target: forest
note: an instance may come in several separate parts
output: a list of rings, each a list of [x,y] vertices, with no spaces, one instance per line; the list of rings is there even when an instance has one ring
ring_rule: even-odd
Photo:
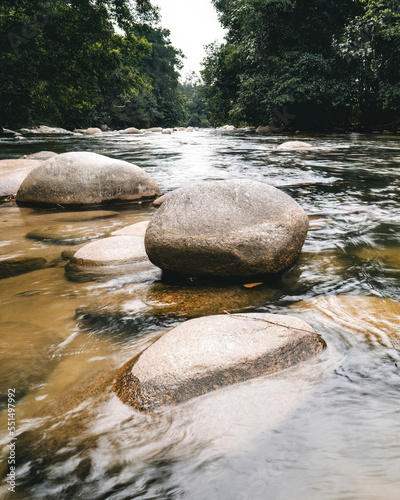
[[[400,8],[398,0],[219,0],[213,0],[221,23],[227,31],[225,43],[208,45],[201,78],[190,74],[182,84],[179,77],[183,54],[171,45],[168,30],[161,28],[158,9],[147,0],[2,0],[0,7],[0,126],[11,128],[41,124],[74,128],[104,124],[111,127],[134,126],[138,127],[187,125],[200,126],[231,124],[238,126],[270,125],[272,130],[361,130],[384,129],[397,130],[400,126]]]
[[[220,46],[209,45],[203,76],[205,93],[214,123],[270,125],[277,130],[319,130],[348,129],[369,130],[377,127],[394,130],[400,127],[400,5],[398,0],[212,0],[228,33],[225,43]]]

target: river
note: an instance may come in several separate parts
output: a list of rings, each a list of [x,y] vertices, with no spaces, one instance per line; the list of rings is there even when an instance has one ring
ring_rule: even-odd
[[[16,493],[6,491],[10,483],[2,482],[0,498],[29,499],[89,499],[288,500],[381,500],[398,500],[400,488],[400,326],[400,315],[391,301],[400,302],[400,147],[400,137],[355,134],[295,137],[318,146],[308,150],[279,150],[275,147],[291,137],[228,133],[208,130],[163,135],[124,136],[112,133],[96,137],[29,137],[26,141],[0,140],[0,160],[46,150],[57,152],[92,151],[137,164],[153,177],[164,192],[206,180],[245,178],[268,183],[290,194],[310,216],[310,229],[300,259],[289,272],[255,288],[246,309],[299,315],[315,327],[329,347],[318,363],[276,376],[264,377],[211,393],[181,406],[163,409],[153,414],[141,414],[120,402],[111,389],[113,378],[120,367],[160,337],[165,330],[185,320],[185,315],[131,316],[93,320],[75,312],[95,298],[101,298],[130,283],[151,284],[161,279],[158,271],[74,280],[66,277],[61,252],[72,246],[27,238],[26,234],[36,229],[66,223],[82,232],[104,234],[132,223],[150,219],[155,209],[147,204],[106,207],[117,215],[86,220],[63,209],[21,208],[10,202],[0,205],[0,255],[28,255],[44,257],[49,264],[45,268],[0,280],[0,344],[2,388],[16,388]],[[6,477],[10,451],[6,401],[2,398],[0,420],[2,455],[1,474]],[[356,296],[368,296],[371,300],[358,300]]]

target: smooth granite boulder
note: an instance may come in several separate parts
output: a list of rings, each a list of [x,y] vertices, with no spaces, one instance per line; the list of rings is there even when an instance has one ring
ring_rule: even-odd
[[[114,387],[115,391],[122,401],[141,411],[151,411],[161,406],[178,404],[222,387],[253,378],[278,372],[315,356],[323,351],[325,344],[313,328],[299,318],[265,313],[248,313],[250,314],[210,316],[190,320],[183,323],[166,333],[140,355],[129,362],[119,372]]]
[[[145,251],[143,236],[111,236],[87,244],[76,251],[66,266],[65,271],[69,279],[76,281],[101,280],[107,276],[115,275],[134,274],[139,279],[144,276],[153,275],[155,272],[158,279],[161,271],[150,262]],[[72,256],[63,254],[63,258]]]
[[[210,181],[177,190],[169,193],[152,219],[147,230],[145,238],[146,251],[151,261],[157,266],[166,271],[194,275],[245,276],[279,273],[294,263],[300,252],[306,237],[309,223],[307,215],[304,211],[292,198],[281,191],[269,185],[249,180],[229,180],[225,181]]]
[[[150,200],[160,195],[160,191],[154,180],[143,170],[137,166],[127,162],[88,152],[72,152],[62,154],[48,160],[31,172],[25,179],[17,192],[17,203],[28,205],[86,205],[116,202],[138,202],[144,200]]]
[[[42,163],[36,159],[11,159],[9,160],[0,160],[0,199],[9,197],[14,198],[16,195],[19,188],[24,180],[30,172]]]
[[[142,132],[138,129],[134,127],[130,127],[119,131],[119,134],[131,134],[129,135],[136,134],[142,134]]]

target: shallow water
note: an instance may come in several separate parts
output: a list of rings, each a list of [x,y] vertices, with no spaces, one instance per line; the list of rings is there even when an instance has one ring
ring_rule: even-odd
[[[341,301],[312,302],[317,297],[341,295],[378,297],[400,302],[400,217],[397,204],[400,194],[400,137],[351,135],[295,137],[319,146],[308,151],[276,150],[276,146],[289,138],[198,131],[128,137],[115,134],[93,137],[31,138],[24,142],[0,140],[0,158],[14,158],[39,151],[92,151],[133,162],[145,169],[165,192],[203,180],[245,178],[270,183],[294,197],[311,217],[311,227],[301,257],[292,269],[245,294],[243,301],[237,301],[237,285],[225,285],[222,298],[234,309],[296,314],[312,324],[329,345],[322,358],[275,376],[264,377],[211,393],[175,408],[164,409],[152,415],[139,414],[121,403],[111,391],[113,377],[123,364],[157,339],[166,329],[199,312],[198,303],[194,312],[187,304],[174,314],[151,311],[114,318],[89,318],[75,312],[93,301],[101,301],[130,283],[150,284],[159,282],[161,273],[153,269],[74,280],[66,277],[61,252],[75,247],[68,241],[58,242],[26,238],[27,233],[51,226],[66,226],[91,239],[129,224],[150,219],[154,209],[148,205],[106,207],[117,215],[83,221],[63,210],[20,208],[13,204],[0,205],[0,258],[8,255],[44,257],[48,264],[42,269],[0,280],[0,364],[2,391],[15,386],[17,399],[16,493],[9,498],[24,499],[217,499],[316,499],[398,499],[400,486],[400,422],[399,387],[400,311],[389,315],[382,302],[349,308]],[[2,455],[1,474],[6,475],[9,438],[3,397],[0,420]],[[8,498],[6,482],[2,482],[0,497]]]

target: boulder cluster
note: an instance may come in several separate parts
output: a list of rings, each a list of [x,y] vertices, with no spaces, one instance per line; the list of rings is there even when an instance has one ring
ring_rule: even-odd
[[[123,401],[142,411],[152,411],[163,405],[180,403],[227,385],[278,372],[319,355],[324,350],[324,342],[308,324],[298,318],[264,313],[248,314],[249,308],[262,306],[268,299],[272,290],[262,284],[292,266],[299,256],[309,228],[308,216],[296,201],[282,191],[265,183],[244,179],[207,181],[161,195],[158,185],[148,173],[131,163],[88,152],[55,153],[41,152],[34,157],[6,161],[15,163],[2,166],[3,191],[15,196],[18,205],[34,207],[61,207],[67,211],[59,220],[64,224],[31,230],[26,237],[53,244],[80,245],[78,250],[64,251],[66,276],[71,280],[92,279],[97,275],[134,275],[133,282],[103,299],[99,298],[78,309],[78,315],[101,318],[173,316],[189,319],[164,335],[141,355],[122,368],[115,382],[115,391]],[[126,226],[109,230],[77,227],[74,223],[118,216],[117,212],[94,209],[106,204],[153,202],[152,218]],[[44,266],[47,262],[21,260],[17,262],[3,261],[4,278]],[[142,131],[131,128],[119,132],[123,134],[138,134]],[[84,133],[94,135],[102,133],[100,129],[88,129]],[[71,210],[82,210],[78,219]],[[150,132],[167,132],[155,129]]]

